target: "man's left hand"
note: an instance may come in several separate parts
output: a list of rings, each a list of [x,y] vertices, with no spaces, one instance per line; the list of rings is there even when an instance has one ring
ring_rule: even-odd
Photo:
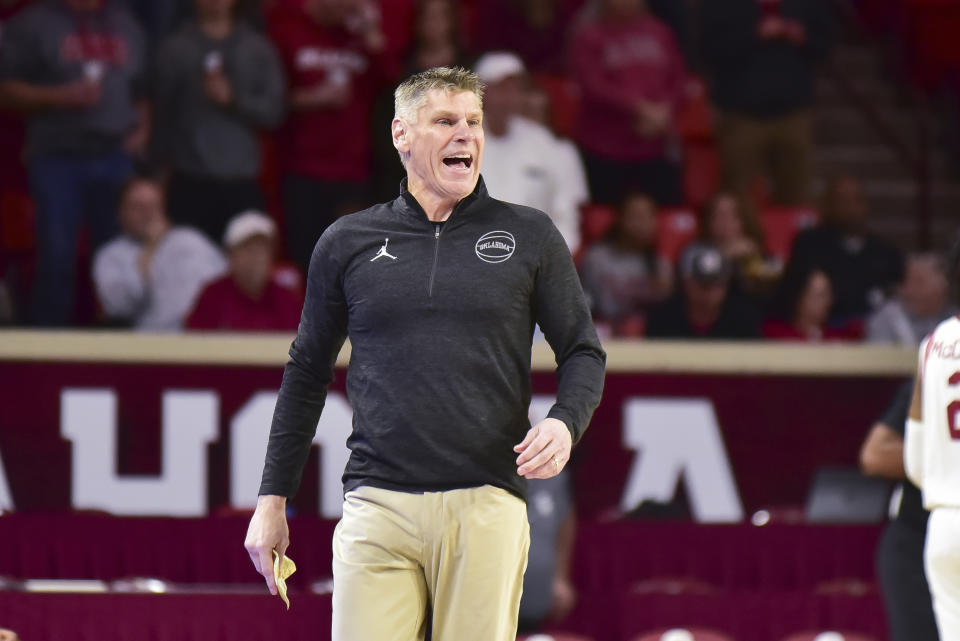
[[[208,72],[204,75],[203,85],[204,91],[209,99],[216,104],[222,107],[229,106],[233,100],[233,92],[231,84],[226,75],[221,69],[216,71]]]
[[[557,475],[569,460],[572,446],[572,439],[569,429],[562,421],[552,418],[546,418],[529,430],[522,442],[514,447],[514,451],[520,453],[517,460],[518,474],[528,479],[546,479]]]
[[[553,590],[551,607],[546,620],[553,621],[560,621],[566,618],[573,609],[576,603],[576,589],[570,580],[566,578],[556,577],[553,584]]]

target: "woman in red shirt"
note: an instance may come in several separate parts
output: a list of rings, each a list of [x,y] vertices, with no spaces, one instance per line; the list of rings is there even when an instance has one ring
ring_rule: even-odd
[[[826,340],[859,340],[863,333],[862,324],[853,323],[838,327],[827,326],[827,321],[833,300],[832,285],[826,273],[815,267],[794,267],[788,270],[780,284],[773,306],[774,313],[763,325],[763,336],[772,339],[816,342]]]

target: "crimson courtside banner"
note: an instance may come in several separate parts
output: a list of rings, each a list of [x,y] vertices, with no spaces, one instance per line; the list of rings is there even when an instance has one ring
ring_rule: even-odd
[[[100,510],[119,515],[201,516],[228,508],[249,508],[255,503],[271,416],[290,337],[139,337],[132,335],[57,335],[39,340],[31,333],[7,333],[0,348],[0,507],[22,511]],[[631,510],[646,500],[665,502],[679,496],[693,519],[702,522],[738,522],[758,509],[803,504],[816,470],[822,466],[855,466],[862,438],[913,366],[911,352],[864,348],[646,343],[608,343],[609,363],[603,400],[573,457],[577,502],[584,517]],[[300,513],[338,518],[341,499],[340,477],[348,452],[344,444],[353,414],[342,387],[347,352],[340,363],[294,505]],[[535,347],[531,418],[545,416],[555,395],[552,355],[544,344]],[[438,381],[437,393],[454,393]]]

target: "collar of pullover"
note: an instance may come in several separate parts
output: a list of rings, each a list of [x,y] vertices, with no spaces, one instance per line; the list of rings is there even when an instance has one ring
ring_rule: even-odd
[[[426,213],[420,204],[407,188],[407,179],[405,176],[400,183],[400,195],[397,200],[401,212],[429,222]],[[451,216],[447,218],[448,222],[455,212],[466,208],[474,201],[487,197],[488,193],[483,180],[482,176],[480,176],[473,191],[457,203]]]

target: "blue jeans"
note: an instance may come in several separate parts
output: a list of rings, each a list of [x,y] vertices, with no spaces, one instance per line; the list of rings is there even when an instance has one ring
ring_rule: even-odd
[[[88,225],[92,251],[117,234],[117,199],[119,188],[132,172],[132,161],[123,151],[117,151],[106,155],[53,155],[34,158],[29,164],[30,189],[36,208],[37,265],[33,289],[31,317],[32,324],[42,326],[68,326],[73,318],[78,239],[84,222]]]

